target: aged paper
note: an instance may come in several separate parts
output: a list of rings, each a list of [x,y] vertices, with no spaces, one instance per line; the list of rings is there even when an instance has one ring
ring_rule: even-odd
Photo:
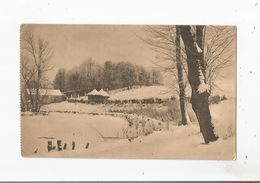
[[[21,154],[25,157],[62,157],[148,159],[193,159],[232,160],[236,158],[236,27],[232,26],[165,25],[55,25],[27,24],[21,25],[20,36],[20,72],[21,116]]]

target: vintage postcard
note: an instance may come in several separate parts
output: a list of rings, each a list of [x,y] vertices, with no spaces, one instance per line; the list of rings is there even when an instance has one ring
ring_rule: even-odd
[[[73,25],[23,24],[20,29],[20,96],[21,124],[21,153],[23,157],[63,157],[86,158],[139,159],[230,160],[236,159],[236,26],[184,25]]]

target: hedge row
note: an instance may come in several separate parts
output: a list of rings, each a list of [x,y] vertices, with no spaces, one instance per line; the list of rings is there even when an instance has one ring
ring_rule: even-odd
[[[157,98],[139,99],[121,100],[109,100],[99,101],[93,102],[95,101],[89,101],[84,99],[80,99],[74,98],[67,99],[68,102],[74,102],[90,104],[102,103],[103,104],[161,104],[165,102],[171,101],[177,99],[174,97],[170,97],[172,98],[165,99]],[[225,100],[227,100],[227,98],[225,95],[221,96],[219,95],[209,96],[209,104],[217,104],[222,101]],[[190,97],[187,97],[187,101],[190,101]]]
[[[99,103],[106,104],[161,104],[168,101],[175,100],[175,97],[172,97],[168,99],[155,98],[141,99],[119,100],[109,100],[99,101],[93,102],[95,101],[90,101],[82,99],[67,99],[68,102],[75,102],[91,104]]]

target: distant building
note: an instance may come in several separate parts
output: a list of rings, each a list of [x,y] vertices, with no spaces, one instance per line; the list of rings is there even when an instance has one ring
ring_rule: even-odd
[[[39,97],[42,104],[56,103],[59,102],[66,100],[66,98],[61,92],[59,89],[39,89]],[[29,97],[31,94],[34,98],[36,95],[36,89],[27,89],[27,93]]]
[[[88,93],[87,96],[88,96],[88,100],[89,102],[102,103],[107,101],[109,97],[108,93],[106,92],[102,89],[99,91],[98,92],[95,88],[94,90]]]

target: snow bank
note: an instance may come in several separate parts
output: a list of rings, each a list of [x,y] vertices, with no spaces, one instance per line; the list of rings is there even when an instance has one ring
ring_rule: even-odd
[[[126,139],[124,139],[114,142],[104,143],[91,149],[73,154],[79,157],[106,158],[110,158],[145,159],[206,159],[221,160],[232,159],[235,157],[234,152],[233,140],[231,138],[227,140],[218,140],[217,142],[211,143],[207,145],[203,144],[203,140],[197,125],[193,125],[187,126],[178,127],[169,131],[158,131],[151,134],[147,136],[141,136],[130,141]],[[68,153],[64,152],[64,157],[71,157],[72,155]],[[60,156],[57,153],[52,156]]]
[[[215,128],[215,132],[224,140],[230,137],[235,136],[236,132],[236,106],[235,99],[233,98],[220,102],[221,103],[217,104],[210,105],[210,108],[214,124]]]

